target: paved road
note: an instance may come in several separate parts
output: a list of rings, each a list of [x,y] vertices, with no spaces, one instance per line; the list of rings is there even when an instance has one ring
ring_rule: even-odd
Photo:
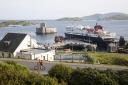
[[[45,71],[38,71],[42,74],[47,74],[51,67],[55,65],[55,64],[62,63],[66,65],[70,66],[75,69],[75,68],[79,67],[80,68],[86,68],[90,67],[91,68],[95,68],[101,70],[111,69],[114,70],[119,70],[128,69],[128,67],[126,66],[111,65],[107,65],[99,64],[100,65],[96,64],[98,65],[94,64],[85,64],[75,63],[71,63],[57,62],[47,62],[43,65],[45,65],[46,69]],[[38,63],[35,63],[39,61],[34,60],[27,60],[17,59],[13,59],[3,58],[5,59],[1,58],[0,57],[0,61],[12,60],[17,62],[17,63],[27,67],[32,71],[34,71],[34,66]],[[36,70],[35,72],[37,72]]]

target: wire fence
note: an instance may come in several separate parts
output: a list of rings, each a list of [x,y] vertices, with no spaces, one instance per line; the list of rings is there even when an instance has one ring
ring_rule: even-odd
[[[64,54],[66,55],[56,55],[54,59],[56,60],[54,61],[67,62],[83,62],[84,60],[84,56],[83,58],[82,54],[74,54],[76,55],[72,54],[66,54],[68,55]]]

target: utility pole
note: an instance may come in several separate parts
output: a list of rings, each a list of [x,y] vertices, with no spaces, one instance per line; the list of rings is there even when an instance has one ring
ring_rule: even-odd
[[[72,63],[73,61],[73,41],[71,44],[72,56]],[[73,26],[72,28],[72,33],[73,35]],[[72,37],[72,35],[70,36]]]

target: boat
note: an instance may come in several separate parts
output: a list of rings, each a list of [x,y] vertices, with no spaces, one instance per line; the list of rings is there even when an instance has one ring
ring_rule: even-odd
[[[68,26],[66,27],[65,38],[68,39],[75,39],[89,43],[96,44],[97,44],[98,47],[101,48],[107,49],[107,46],[111,43],[115,41],[116,37],[116,33],[109,32],[104,30],[104,29],[101,25],[97,25],[97,23],[94,27],[86,26]]]
[[[56,28],[52,27],[47,27],[45,23],[41,23],[39,27],[36,27],[36,33],[39,34],[47,34],[56,33],[57,32]]]

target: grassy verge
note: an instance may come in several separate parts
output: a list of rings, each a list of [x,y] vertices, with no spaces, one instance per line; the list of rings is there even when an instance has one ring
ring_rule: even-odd
[[[102,64],[106,64],[115,65],[124,65],[128,66],[128,54],[125,54],[113,53],[99,52],[88,52],[88,54],[97,60]]]
[[[66,54],[71,54],[75,55],[73,54],[77,55],[78,54],[91,56],[92,59],[95,60],[94,64],[96,62],[97,64],[97,62],[101,64],[116,65],[123,65],[128,66],[128,54],[113,53],[101,52],[89,52],[79,51],[67,52],[60,50],[62,51],[57,51],[58,56],[59,55],[63,55],[62,56]]]

